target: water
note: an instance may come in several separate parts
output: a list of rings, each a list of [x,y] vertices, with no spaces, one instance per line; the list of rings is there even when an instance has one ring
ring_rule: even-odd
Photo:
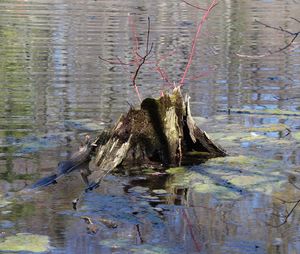
[[[154,43],[153,52],[148,64],[144,66],[137,80],[142,98],[156,96],[172,86],[163,81],[157,70],[158,64],[167,74],[169,83],[178,82],[183,74],[194,33],[202,13],[180,1],[99,1],[40,0],[28,1],[0,1],[0,201],[0,225],[2,238],[19,233],[29,233],[49,236],[52,253],[300,253],[299,208],[295,210],[287,223],[278,229],[268,224],[280,224],[280,218],[272,213],[284,214],[286,208],[278,199],[295,200],[300,192],[287,181],[293,175],[297,184],[300,161],[299,136],[300,122],[300,46],[298,37],[292,46],[283,52],[264,57],[255,57],[281,48],[291,40],[290,35],[259,25],[255,20],[294,32],[300,31],[300,22],[291,18],[299,19],[300,2],[295,0],[277,1],[244,1],[224,0],[215,7],[199,39],[194,60],[183,88],[191,97],[193,115],[201,118],[201,126],[229,151],[232,159],[220,163],[194,166],[176,175],[135,177],[110,176],[97,192],[84,197],[78,213],[72,210],[71,202],[85,186],[75,173],[58,184],[34,193],[20,194],[23,189],[37,179],[50,173],[60,160],[64,160],[77,148],[82,137],[87,133],[95,135],[110,125],[132,105],[140,103],[130,82],[134,68],[108,64],[97,57],[113,60],[131,61],[136,37],[143,55],[147,32],[147,16],[151,18],[150,40]],[[90,216],[99,228],[96,234],[88,234],[85,223],[79,216]],[[98,221],[99,217],[116,221],[118,229],[107,228]],[[132,186],[147,186],[145,193],[129,191]],[[164,188],[168,194],[158,195],[151,191]],[[204,7],[209,5],[209,1],[190,1]],[[271,126],[276,128],[261,130],[254,128]],[[251,110],[246,114],[234,113],[243,110]],[[253,56],[242,58],[237,54]],[[233,114],[225,113],[229,108]],[[160,208],[158,213],[153,207]],[[287,127],[291,132],[288,136]]]

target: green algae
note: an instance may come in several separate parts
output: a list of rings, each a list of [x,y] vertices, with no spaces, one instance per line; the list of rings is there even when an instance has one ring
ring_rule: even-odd
[[[4,241],[0,242],[0,251],[25,252],[23,251],[30,252],[45,252],[50,249],[49,248],[49,238],[48,236],[32,234],[22,233],[18,233],[18,234],[11,236],[5,237]]]
[[[239,155],[235,156],[222,157],[211,159],[202,165],[193,167],[187,171],[180,171],[176,174],[171,175],[166,184],[167,188],[169,188],[171,192],[179,188],[188,188],[190,192],[206,194],[210,194],[219,199],[236,199],[245,193],[258,192],[270,193],[274,189],[280,189],[283,182],[286,182],[286,177],[282,176],[281,172],[285,167],[284,163],[279,160],[269,159],[264,159],[252,156]]]
[[[170,168],[166,170],[167,173],[172,174],[179,174],[184,173],[188,170],[184,167],[173,167],[175,168]]]
[[[226,187],[225,186],[217,185],[212,182],[208,183],[201,183],[193,185],[193,187],[192,191],[193,191],[197,193],[203,193],[212,194],[220,199],[236,199],[240,197],[240,194],[237,192],[232,191]]]

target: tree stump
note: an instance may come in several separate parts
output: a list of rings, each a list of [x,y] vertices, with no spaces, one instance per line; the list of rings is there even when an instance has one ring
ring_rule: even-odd
[[[92,172],[88,177],[90,190],[98,186],[102,178],[114,169],[123,170],[129,170],[139,168],[149,168],[162,169],[168,167],[198,163],[200,163],[210,158],[222,156],[226,156],[226,151],[221,147],[212,141],[204,131],[197,127],[190,112],[189,98],[187,95],[184,100],[179,87],[174,89],[172,94],[166,94],[157,99],[147,98],[142,101],[140,109],[131,108],[126,115],[122,115],[111,130],[105,131],[98,136],[93,143],[94,148],[94,158],[90,164],[92,168]]]

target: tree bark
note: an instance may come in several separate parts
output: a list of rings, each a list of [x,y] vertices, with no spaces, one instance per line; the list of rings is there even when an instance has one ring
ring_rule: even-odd
[[[142,101],[140,109],[131,108],[126,115],[122,115],[113,128],[109,131],[104,131],[92,144],[96,147],[93,161],[90,163],[93,172],[87,177],[90,183],[89,188],[93,188],[99,185],[102,178],[114,169],[123,170],[130,170],[138,168],[149,168],[162,169],[167,167],[176,166],[203,162],[209,158],[221,156],[226,156],[226,151],[221,147],[212,141],[204,131],[197,127],[190,112],[189,97],[187,96],[183,99],[180,88],[175,88],[172,94],[166,94],[157,99],[147,98]]]

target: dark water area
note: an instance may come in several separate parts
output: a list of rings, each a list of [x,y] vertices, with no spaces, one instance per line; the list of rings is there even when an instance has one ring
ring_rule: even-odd
[[[135,69],[130,66],[113,65],[100,60],[98,56],[115,61],[130,62],[137,40],[142,55],[146,43],[148,15],[151,19],[150,40],[153,44],[153,51],[148,63],[144,65],[137,80],[142,98],[159,96],[161,92],[170,90],[174,81],[177,85],[184,72],[196,27],[203,13],[179,0],[162,1],[96,0],[36,0],[32,1],[0,0],[0,253],[14,250],[19,252],[74,253],[276,253],[300,253],[300,210],[298,206],[283,227],[274,227],[284,221],[283,217],[293,206],[282,201],[298,200],[300,192],[295,186],[300,185],[300,38],[296,38],[292,45],[282,52],[270,54],[290,43],[292,35],[260,25],[256,20],[292,32],[300,32],[300,2],[296,0],[237,1],[233,0],[219,1],[206,22],[198,41],[194,58],[182,91],[190,94],[192,111],[199,126],[228,151],[230,156],[187,167],[169,169],[167,174],[160,174],[150,171],[135,176],[109,175],[97,190],[83,195],[77,211],[73,211],[71,201],[79,195],[85,186],[77,171],[52,186],[31,192],[23,190],[38,179],[51,173],[60,161],[67,159],[87,133],[94,136],[113,124],[130,106],[140,104],[130,79]],[[170,84],[164,81],[158,71],[158,66],[166,72]],[[205,7],[209,6],[209,1],[192,1],[190,3]],[[95,228],[88,225],[82,217],[90,218]]]

